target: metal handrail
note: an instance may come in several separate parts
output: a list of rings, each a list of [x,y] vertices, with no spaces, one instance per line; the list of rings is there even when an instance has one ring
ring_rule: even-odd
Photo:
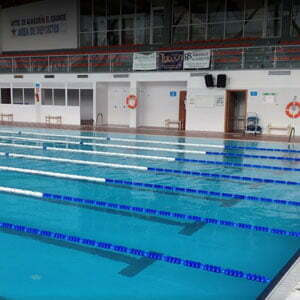
[[[290,144],[292,141],[292,137],[294,140],[295,143],[295,127],[292,127],[290,131],[288,143]]]
[[[103,114],[102,113],[98,113],[96,119],[95,127],[97,128],[98,120],[99,116],[101,116],[101,125],[103,125]]]

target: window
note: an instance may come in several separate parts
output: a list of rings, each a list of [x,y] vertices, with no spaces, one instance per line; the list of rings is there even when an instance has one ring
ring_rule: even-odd
[[[42,105],[53,105],[53,90],[51,89],[42,89]]]
[[[80,1],[80,31],[83,32],[91,32],[93,28],[92,19],[93,21],[92,10],[92,0],[84,0]]]
[[[13,104],[23,104],[23,89],[21,88],[14,88],[13,91]]]
[[[65,106],[65,89],[54,89],[54,105],[59,106]]]
[[[1,88],[1,103],[4,104],[11,104],[11,89],[9,88]]]
[[[68,106],[79,106],[79,89],[68,89],[67,92],[68,102]]]
[[[35,103],[34,93],[34,89],[32,88],[25,88],[24,91],[24,104],[27,105],[34,105]]]

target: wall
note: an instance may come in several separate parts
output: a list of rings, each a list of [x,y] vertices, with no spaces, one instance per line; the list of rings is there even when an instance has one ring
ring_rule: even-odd
[[[99,113],[101,113],[103,117],[102,121],[99,115],[97,124],[101,125],[101,121],[103,125],[104,124],[108,124],[108,84],[106,83],[97,83],[96,86],[96,119]]]
[[[141,91],[140,101],[137,111],[138,125],[155,126],[163,126],[162,121],[166,118],[178,119],[178,107],[176,99],[176,105],[172,105],[169,95],[168,90],[185,89],[185,81],[187,85],[187,130],[212,131],[224,132],[225,101],[226,89],[214,88],[206,88],[203,76],[191,77],[191,72],[152,72],[144,73],[129,73],[127,78],[122,79],[113,77],[114,74],[89,74],[87,79],[78,79],[76,74],[56,74],[51,86],[58,87],[62,84],[71,88],[95,88],[98,110],[107,111],[107,123],[111,125],[120,125],[129,126],[130,111],[124,104],[126,96],[131,92],[130,86],[137,82],[138,91]],[[248,91],[247,104],[247,112],[257,112],[262,122],[264,133],[269,122],[275,126],[286,126],[292,122],[285,114],[285,106],[297,96],[300,102],[300,88],[299,84],[300,70],[292,70],[290,75],[269,75],[267,70],[210,72],[215,77],[220,73],[225,73],[228,78],[227,89],[237,90],[244,89]],[[24,79],[14,79],[13,75],[0,75],[0,86],[8,87],[17,84],[19,88],[23,84],[39,82],[50,87],[50,82],[45,80],[42,74],[24,74]],[[20,109],[16,106],[6,106],[0,105],[0,112],[6,113],[8,109],[17,113]],[[275,103],[267,103],[264,93],[275,93]],[[300,135],[300,117],[295,121],[296,135]],[[69,120],[75,123],[78,119],[78,114],[74,111],[74,120]],[[256,92],[258,96],[251,96],[251,92]],[[24,106],[27,111],[31,109]]]
[[[185,82],[169,82],[149,82],[151,83],[142,82],[139,87],[139,95],[138,124],[140,126],[165,127],[165,119],[178,120],[179,114],[179,95],[180,91],[188,89]],[[170,93],[171,91],[176,93],[176,96],[171,96]]]
[[[49,0],[5,9],[2,9],[0,17],[1,31],[1,42],[3,51],[25,51],[55,49],[59,49],[76,48],[78,44],[77,23],[77,1],[71,0]]]

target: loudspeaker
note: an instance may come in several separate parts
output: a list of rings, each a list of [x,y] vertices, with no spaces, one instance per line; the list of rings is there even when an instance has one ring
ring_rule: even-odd
[[[210,74],[206,74],[205,77],[205,81],[206,87],[214,87],[214,83],[213,76]]]
[[[219,74],[217,77],[217,87],[220,88],[225,88],[226,86],[226,75],[224,74]]]

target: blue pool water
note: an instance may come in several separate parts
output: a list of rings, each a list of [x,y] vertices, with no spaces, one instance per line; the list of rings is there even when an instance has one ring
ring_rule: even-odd
[[[286,144],[274,143],[226,141],[208,139],[68,131],[40,130],[0,127],[0,152],[10,154],[0,155],[0,166],[120,180],[119,184],[100,183],[29,174],[0,169],[0,186],[24,190],[107,202],[117,204],[228,221],[296,232],[300,231],[300,206],[288,205],[218,196],[166,190],[153,186],[160,185],[221,193],[234,194],[300,202],[299,185],[285,182],[300,183],[300,154],[288,152],[270,152],[252,149],[220,149],[208,146],[215,145],[261,148],[288,149]],[[71,242],[66,239],[56,239],[0,226],[0,299],[18,300],[33,299],[229,299],[255,299],[266,287],[268,283],[254,281],[186,266],[135,255],[128,252],[116,251]],[[0,223],[14,224],[148,251],[152,251],[179,258],[264,276],[271,281],[299,248],[300,236],[284,235],[217,224],[211,224],[163,215],[120,209],[120,206],[110,207],[82,204],[66,201],[0,192]],[[74,160],[207,173],[253,178],[280,180],[286,183],[270,183],[230,178],[210,178],[186,174],[147,171],[32,159],[28,155]],[[231,154],[270,156],[288,159],[253,158],[242,156],[208,155],[170,151],[101,147],[101,144],[184,150],[224,152]],[[167,161],[126,156],[128,154],[220,162],[225,164]],[[293,168],[299,171],[248,167],[229,167],[227,163]],[[121,153],[125,156],[97,155],[90,153],[63,151],[58,149],[97,151]],[[84,140],[84,136],[130,139],[134,141],[96,140]],[[180,142],[180,145],[140,142],[136,140],[171,142]],[[68,136],[81,135],[83,144],[68,144],[67,141],[81,141]],[[123,184],[124,181],[150,184],[142,187]],[[183,143],[206,144],[200,147],[187,146]],[[23,158],[11,157],[12,153],[28,156]],[[26,145],[41,146],[41,149],[25,148]],[[65,143],[42,141],[43,139],[61,141]],[[66,135],[59,138],[50,134]],[[51,135],[38,137],[38,133]],[[100,144],[90,146],[84,142]],[[297,144],[293,149],[300,150]],[[50,147],[59,148],[54,151]]]

